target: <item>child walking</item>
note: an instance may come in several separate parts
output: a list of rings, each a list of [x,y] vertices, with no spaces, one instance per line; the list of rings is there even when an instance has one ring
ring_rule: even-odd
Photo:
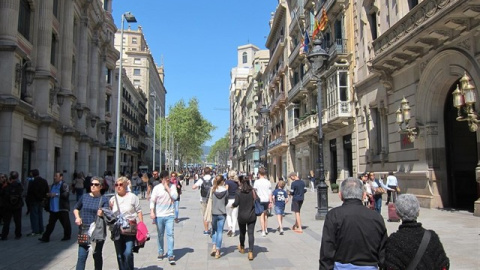
[[[280,235],[284,235],[283,227],[282,223],[285,209],[285,206],[288,201],[288,194],[286,190],[284,188],[286,183],[282,180],[278,182],[277,188],[273,191],[272,196],[272,197],[274,204],[274,210],[277,217],[278,222],[279,226],[277,230],[278,230]]]

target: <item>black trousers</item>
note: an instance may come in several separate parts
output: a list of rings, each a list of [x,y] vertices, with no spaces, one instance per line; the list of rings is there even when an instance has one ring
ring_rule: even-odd
[[[22,226],[21,222],[22,208],[18,208],[16,209],[4,209],[3,212],[3,222],[4,224],[2,229],[2,233],[1,238],[5,238],[9,235],[10,224],[12,217],[15,225],[15,236],[17,237],[21,237],[22,235],[21,230]]]
[[[392,198],[392,202],[395,203],[396,199],[396,195],[395,193],[393,199],[392,196],[392,191],[388,190],[387,191],[387,200],[386,204],[388,204],[391,200]],[[388,187],[393,189],[396,190],[397,186],[394,186],[388,185]]]
[[[71,233],[72,229],[71,228],[69,216],[69,212],[67,211],[61,211],[57,212],[50,212],[50,214],[48,224],[46,227],[46,230],[42,237],[44,239],[49,240],[50,236],[52,233],[55,227],[57,220],[59,220],[64,230],[64,238],[68,239],[71,237]]]
[[[240,223],[239,224],[240,235],[239,236],[240,245],[243,247],[245,246],[245,235],[247,232],[248,230],[248,235],[249,251],[252,251],[253,253],[254,241],[254,230],[256,222],[256,220],[253,222],[244,224]]]

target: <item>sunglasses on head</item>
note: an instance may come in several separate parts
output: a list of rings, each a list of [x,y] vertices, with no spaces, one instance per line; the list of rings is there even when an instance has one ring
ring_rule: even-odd
[[[115,187],[118,187],[121,186],[119,187],[123,186],[123,183],[117,183],[116,182]]]
[[[100,186],[100,183],[91,183],[91,186]]]

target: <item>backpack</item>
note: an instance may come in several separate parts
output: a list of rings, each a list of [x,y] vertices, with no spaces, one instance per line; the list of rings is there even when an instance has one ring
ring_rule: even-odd
[[[202,183],[200,191],[201,195],[201,197],[206,198],[208,198],[210,193],[210,189],[211,189],[213,185],[212,184],[212,179],[208,180],[206,180],[203,178],[201,178],[203,182]]]

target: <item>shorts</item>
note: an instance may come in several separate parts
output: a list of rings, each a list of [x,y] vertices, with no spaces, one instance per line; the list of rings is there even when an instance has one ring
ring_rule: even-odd
[[[263,212],[268,211],[269,207],[269,202],[261,202],[261,204],[263,207]]]
[[[275,204],[274,210],[276,215],[283,215],[285,210],[285,206],[281,207],[282,206],[276,206]]]
[[[291,207],[291,211],[294,212],[300,212],[301,208],[303,204],[303,200],[301,201],[293,201],[292,199]]]
[[[204,217],[207,205],[207,201],[203,201],[203,200],[200,202],[201,206],[200,211],[201,209],[202,220],[203,218]]]

